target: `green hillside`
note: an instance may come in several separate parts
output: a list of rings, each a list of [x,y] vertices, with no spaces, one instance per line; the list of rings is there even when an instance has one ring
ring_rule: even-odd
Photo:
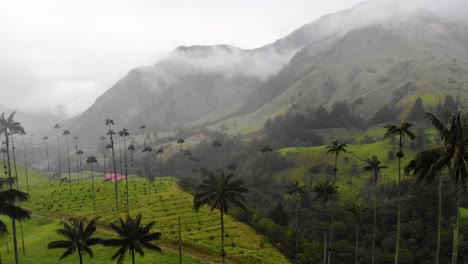
[[[146,252],[145,257],[138,259],[138,263],[178,263],[177,246],[178,217],[181,216],[184,257],[184,263],[215,263],[220,261],[220,220],[218,211],[211,212],[206,206],[196,213],[192,210],[192,195],[181,191],[173,178],[167,177],[149,184],[150,191],[148,195],[148,185],[142,178],[132,177],[129,181],[129,211],[131,216],[142,212],[144,223],[152,220],[156,221],[155,231],[160,231],[163,235],[162,240],[157,242],[163,247],[163,254]],[[78,261],[72,256],[62,261],[57,260],[63,252],[59,250],[49,250],[45,248],[49,242],[59,239],[58,235],[53,231],[61,227],[60,220],[73,216],[88,220],[99,216],[98,225],[99,235],[107,237],[111,235],[107,227],[108,223],[116,220],[115,207],[114,184],[110,182],[103,182],[103,175],[95,174],[96,212],[93,213],[91,180],[87,177],[80,183],[75,176],[72,185],[72,194],[70,195],[68,183],[47,183],[47,178],[36,171],[29,170],[29,181],[35,183],[30,185],[31,200],[22,206],[34,212],[32,219],[24,223],[26,256],[20,256],[28,263],[33,263],[37,258],[46,261],[40,263],[74,263]],[[225,220],[226,238],[226,250],[230,263],[250,263],[254,262],[269,263],[289,263],[287,259],[271,246],[263,236],[256,234],[253,229],[227,216]],[[109,263],[110,257],[116,249],[97,246],[94,249],[96,256],[92,259],[85,259],[87,263]],[[0,250],[3,259],[7,262],[13,261],[12,236],[2,238]],[[118,186],[119,190],[119,216],[124,217],[127,211],[125,193],[125,182],[120,182]],[[25,184],[22,180],[24,176],[22,166],[18,166],[18,175],[21,184],[20,188],[25,190]],[[21,251],[21,239],[18,239]]]

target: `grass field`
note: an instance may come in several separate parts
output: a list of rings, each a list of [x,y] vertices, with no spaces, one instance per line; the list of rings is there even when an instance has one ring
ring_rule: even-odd
[[[154,231],[161,231],[164,237],[158,242],[163,248],[162,254],[147,251],[144,258],[137,258],[137,263],[178,263],[177,241],[178,217],[181,217],[184,263],[220,263],[220,222],[219,211],[210,212],[209,207],[204,207],[197,213],[192,210],[193,196],[180,190],[173,177],[165,177],[149,184],[142,178],[134,176],[129,179],[129,213],[133,216],[141,212],[143,216],[143,222],[156,221]],[[54,231],[61,227],[60,221],[73,216],[88,220],[98,216],[98,230],[100,236],[108,237],[112,235],[108,227],[109,222],[116,221],[114,183],[102,181],[103,175],[95,173],[96,212],[93,211],[91,180],[89,171],[83,174],[84,182],[79,182],[76,174],[72,175],[72,191],[70,195],[68,183],[48,182],[47,177],[36,171],[28,170],[31,199],[22,206],[34,212],[32,219],[23,224],[26,254],[19,256],[23,263],[36,263],[39,258],[42,263],[78,263],[78,256],[71,256],[59,262],[62,250],[49,250],[45,247],[50,242],[61,238]],[[227,216],[225,220],[226,235],[225,240],[229,263],[289,263],[287,259],[251,228]],[[110,257],[116,249],[97,246],[93,248],[95,255],[93,259],[85,257],[85,263],[110,263]],[[6,264],[13,261],[13,248],[12,235],[0,239],[0,253]],[[119,195],[119,217],[125,217],[127,213],[125,181],[118,183]],[[21,189],[25,191],[24,168],[18,164],[18,176]],[[21,251],[21,239],[19,235],[19,246]],[[69,176],[63,173],[62,177]],[[10,223],[8,219],[3,220]]]
[[[371,176],[370,172],[363,172],[361,168],[367,164],[366,160],[374,155],[378,157],[382,164],[388,166],[387,170],[382,168],[379,180],[379,184],[387,184],[397,180],[398,174],[397,159],[388,160],[388,152],[392,150],[392,146],[390,138],[369,144],[348,144],[346,153],[341,153],[338,158],[338,190],[342,200],[347,200],[356,198],[369,180]],[[307,179],[313,177],[313,183],[322,180],[331,179],[331,176],[325,172],[322,167],[320,172],[311,173],[308,169],[314,166],[322,164],[327,164],[334,167],[334,155],[328,154],[325,146],[319,146],[315,147],[299,147],[285,148],[278,151],[287,158],[294,160],[296,166],[278,174],[274,177],[277,183],[287,180],[296,180],[303,183],[308,182]],[[414,155],[413,151],[405,149],[405,156],[402,160],[402,167],[405,166]],[[376,128],[371,130],[370,136],[373,138],[378,138],[378,133],[381,129]],[[403,173],[402,177],[406,177]]]

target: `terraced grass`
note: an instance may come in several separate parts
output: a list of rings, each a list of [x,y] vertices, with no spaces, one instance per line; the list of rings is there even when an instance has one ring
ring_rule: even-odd
[[[178,237],[178,217],[181,216],[182,228],[182,234],[185,256],[184,263],[220,263],[220,219],[218,211],[210,212],[209,207],[204,207],[196,214],[192,209],[193,196],[180,190],[173,177],[165,177],[148,184],[144,179],[134,176],[129,179],[129,212],[131,216],[142,212],[144,221],[156,221],[155,230],[162,232],[163,237],[160,243],[165,249],[162,255],[155,253],[149,253],[137,263],[178,263],[178,256],[175,250]],[[72,192],[70,196],[68,183],[47,182],[47,177],[36,171],[31,171],[36,183],[30,186],[31,201],[22,205],[37,214],[30,220],[24,223],[24,227],[27,255],[22,257],[25,263],[35,263],[34,260],[41,259],[47,260],[40,263],[74,263],[78,261],[72,257],[63,261],[58,260],[61,254],[60,250],[49,250],[45,248],[47,243],[60,238],[52,231],[60,227],[59,220],[74,216],[89,220],[95,217],[99,217],[98,224],[101,230],[100,235],[109,236],[108,223],[116,220],[114,188],[114,183],[104,182],[102,174],[95,174],[96,213],[92,209],[92,188],[87,172],[83,173],[84,182],[79,182],[75,176],[72,185]],[[227,216],[225,220],[226,238],[226,250],[230,263],[289,263],[287,259],[265,240],[263,236],[259,235],[251,228]],[[115,249],[95,247],[95,259],[89,259],[85,263],[110,263],[109,259]],[[2,239],[0,250],[2,257],[7,263],[12,261],[12,238],[9,236]],[[127,213],[125,190],[125,181],[118,183],[119,195],[119,216],[124,218]],[[22,171],[18,170],[19,180],[23,177]],[[7,253],[6,241],[11,252]]]

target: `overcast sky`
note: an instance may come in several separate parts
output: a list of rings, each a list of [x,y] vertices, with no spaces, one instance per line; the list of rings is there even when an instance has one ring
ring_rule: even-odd
[[[224,43],[246,48],[258,47],[285,36],[293,30],[326,14],[352,7],[362,0],[231,0],[227,1],[213,0],[132,0],[125,1],[115,0],[81,0],[77,1],[57,0],[26,1],[20,0],[0,0],[0,77],[1,105],[22,111],[59,111],[69,116],[77,114],[89,107],[95,99],[133,68],[153,64],[161,57],[180,45],[202,44],[207,45]]]

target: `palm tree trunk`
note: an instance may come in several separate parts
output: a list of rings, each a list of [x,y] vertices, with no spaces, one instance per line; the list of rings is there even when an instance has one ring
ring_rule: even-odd
[[[455,222],[453,228],[453,237],[452,254],[451,263],[453,264],[457,264],[458,262],[458,256],[459,236],[459,187],[457,183],[456,182],[455,189],[455,204],[456,208],[455,217]]]
[[[103,162],[104,176],[106,173],[106,158],[105,151],[107,150],[104,150],[103,161]]]
[[[18,254],[17,241],[16,222],[16,221],[13,217],[12,220],[12,226],[13,238],[14,250],[15,260],[15,264],[18,264],[19,262]],[[11,180],[12,179],[11,172],[11,168],[9,150],[9,138],[8,133],[9,132],[5,131],[6,143],[7,154],[7,158],[8,166],[7,164],[8,170],[8,176]],[[10,190],[14,189],[13,188],[13,183],[14,182],[10,181]],[[12,203],[14,202],[12,201],[11,201]]]
[[[226,254],[224,248],[224,236],[225,238],[224,231],[224,208],[222,207],[220,208],[221,214],[221,237],[222,255],[222,263],[225,264],[226,262]]]
[[[50,166],[49,154],[48,149],[48,144],[46,140],[45,145],[46,143],[46,155],[47,159],[48,171],[48,176],[49,182],[51,181]]]
[[[15,176],[17,188],[19,191],[19,182],[18,178],[17,167],[15,151],[14,141],[14,137],[12,134],[12,147],[13,159],[15,174]],[[22,248],[23,254],[25,254],[24,237],[23,230],[23,226],[21,221],[20,223],[20,229],[22,244]],[[17,253],[17,249],[16,247],[16,251]]]
[[[27,189],[27,193],[30,193],[29,185],[28,174],[28,164],[27,159],[26,148],[24,138],[22,135],[23,139],[23,149],[24,159],[25,171],[26,181]]]
[[[119,147],[119,161],[120,175],[124,174],[123,173],[122,166],[122,162],[121,147],[121,138],[119,138],[119,143],[118,141],[119,145],[118,143]]]
[[[93,200],[93,210],[95,213],[95,192],[94,181],[93,166],[91,162],[91,168],[92,184]]]
[[[82,162],[82,158],[80,153],[79,160],[79,168],[81,181],[83,181],[83,177]]]
[[[296,228],[295,243],[295,260],[297,261],[298,243],[298,230],[299,232],[298,223],[298,212],[299,202],[299,198],[297,193],[295,193],[296,202],[295,215],[295,224]]]
[[[356,228],[355,233],[356,231],[355,238],[355,264],[358,264],[358,257],[359,241],[359,228],[358,224],[356,224]]]
[[[128,185],[128,175],[127,166],[126,145],[126,140],[124,135],[123,139],[124,143],[124,163],[125,173],[126,179],[125,177],[126,189],[126,198],[127,212],[129,215],[129,202]]]
[[[115,196],[116,214],[118,217],[118,186],[116,174],[116,168],[115,155],[113,138],[112,133],[110,133],[111,145],[112,158],[113,162],[113,166],[114,172],[113,170],[114,178]],[[109,124],[109,130],[111,130],[111,126]]]
[[[135,264],[135,255],[134,250],[131,250],[132,264]]]
[[[376,237],[377,219],[377,181],[375,176],[374,181],[374,202],[373,221],[373,228],[372,247],[372,252],[371,263],[374,264],[375,262],[375,255],[376,241]]]
[[[400,231],[401,211],[401,203],[400,198],[401,192],[400,188],[401,188],[400,184],[401,180],[401,158],[398,158],[398,186],[397,191],[398,189],[397,196],[397,230],[396,239],[395,254],[394,263],[397,264],[399,263],[399,254],[400,236]],[[400,143],[401,141],[401,136],[400,138]],[[400,151],[401,153],[401,149],[400,147]]]
[[[323,242],[324,247],[323,258],[324,256],[323,263],[326,264],[327,262],[327,233],[325,230],[324,235],[324,244]]]
[[[59,177],[59,181],[61,184],[61,159],[60,146],[60,142],[59,138],[58,129],[56,131],[57,136],[57,140],[58,156],[58,161],[59,169],[58,167],[59,171],[58,170]]]
[[[438,215],[437,232],[437,236],[436,255],[435,264],[439,264],[440,253],[441,237],[441,231],[442,211],[442,179],[440,174],[439,173],[438,193]]]
[[[333,226],[335,209],[336,195],[335,189],[336,187],[337,173],[338,169],[337,166],[337,162],[338,154],[336,154],[335,157],[335,164],[333,182],[333,190],[332,198],[333,200],[331,204],[332,206],[331,210],[330,225],[329,245],[330,251],[329,249],[328,256],[328,264],[331,264],[332,253],[333,245]]]
[[[84,263],[83,262],[82,259],[82,255],[81,251],[78,252],[79,256],[80,264]]]
[[[75,146],[76,160],[76,167],[78,174],[80,177],[80,183],[82,180],[80,173],[79,159],[78,150],[77,144],[75,142]]]
[[[70,194],[72,193],[71,186],[71,174],[70,159],[69,144],[68,140],[68,136],[66,136],[67,146],[67,156],[68,166],[69,182],[69,186]]]

